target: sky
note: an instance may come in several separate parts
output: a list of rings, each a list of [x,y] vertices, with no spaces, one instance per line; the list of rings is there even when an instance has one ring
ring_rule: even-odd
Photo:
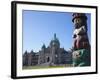
[[[55,33],[56,33],[56,35],[60,42],[60,47],[66,49],[64,50],[69,50],[71,47],[72,49],[73,39],[72,37],[74,29],[74,25],[72,21],[72,13],[70,12],[61,12],[43,11],[39,11],[23,10],[23,14],[22,12],[23,18],[22,16],[23,22],[23,42],[22,40],[23,44],[23,52],[25,52],[27,50],[29,53],[32,49],[35,52],[39,52],[37,51],[41,50],[42,45],[45,44],[47,48],[49,46],[50,42],[53,38]],[[91,38],[91,32],[90,34],[91,26],[90,28],[91,20],[91,15],[90,13],[86,13],[86,15],[88,18],[87,23],[88,27],[88,31],[89,41]]]

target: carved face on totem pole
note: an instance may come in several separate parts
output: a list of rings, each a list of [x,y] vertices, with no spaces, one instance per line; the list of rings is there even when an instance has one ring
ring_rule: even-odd
[[[87,15],[86,17],[85,13],[73,13],[72,17],[73,16],[72,22],[73,22],[75,27],[73,35],[74,41],[74,42],[73,46],[75,50],[78,49],[85,49],[83,48],[87,49],[89,47],[89,43],[87,33]]]
[[[90,46],[87,33],[87,15],[86,17],[85,13],[73,13],[72,17],[73,16],[72,22],[74,23],[74,28],[75,26],[73,33],[73,38],[74,42],[73,43],[73,48],[74,50],[72,54],[74,55],[72,55],[73,57],[73,66],[89,66],[90,64]]]

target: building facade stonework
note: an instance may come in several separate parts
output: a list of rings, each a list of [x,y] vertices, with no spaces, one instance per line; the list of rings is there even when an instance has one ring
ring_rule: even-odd
[[[51,41],[48,47],[44,46],[46,45],[44,43],[43,46],[42,45],[41,50],[38,51],[40,52],[35,52],[31,51],[30,53],[26,51],[23,55],[23,66],[33,66],[37,65],[42,66],[52,66],[56,65],[71,64],[72,62],[72,52],[68,51],[67,52],[64,48],[60,48],[60,43],[57,37],[56,38],[56,34],[54,34],[54,37]]]

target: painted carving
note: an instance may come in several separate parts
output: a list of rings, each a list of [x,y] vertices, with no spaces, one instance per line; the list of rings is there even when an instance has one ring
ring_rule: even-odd
[[[74,45],[73,43],[74,50],[83,49],[89,49],[90,47],[87,33],[87,23],[86,22],[87,18],[85,14],[81,13],[74,13],[73,16],[73,20],[72,20],[74,24],[75,29],[74,30],[73,36],[74,40]]]
[[[74,12],[72,21],[74,24],[73,39],[74,40],[73,44],[73,48],[74,50],[72,54],[73,54],[73,66],[89,66],[90,64],[90,46],[88,37],[87,32],[87,16],[83,13],[75,13]]]

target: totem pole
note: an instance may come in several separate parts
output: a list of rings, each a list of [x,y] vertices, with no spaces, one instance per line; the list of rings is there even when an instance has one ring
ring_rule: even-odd
[[[73,56],[73,66],[90,66],[90,46],[88,37],[87,32],[88,31],[87,26],[87,15],[86,17],[85,13],[73,13],[72,17],[73,16],[72,22],[74,23],[74,27],[73,40],[74,40],[73,44],[73,48],[74,50],[72,54],[73,54],[72,58]]]

